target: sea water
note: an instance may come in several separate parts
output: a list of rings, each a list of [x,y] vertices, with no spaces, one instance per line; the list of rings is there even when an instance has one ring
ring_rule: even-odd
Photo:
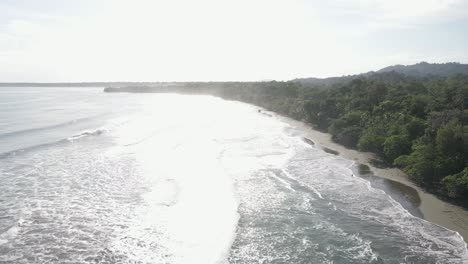
[[[353,172],[354,162],[325,152],[318,146],[312,146],[302,141],[303,131],[283,122],[274,115],[265,115],[255,106],[208,96],[164,94],[146,94],[102,93],[102,88],[0,88],[0,263],[410,263],[467,263],[467,245],[457,233],[419,218],[394,199],[395,195],[373,187],[369,182]]]

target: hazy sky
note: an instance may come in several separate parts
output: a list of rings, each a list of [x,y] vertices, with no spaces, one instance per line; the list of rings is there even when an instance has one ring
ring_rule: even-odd
[[[304,1],[286,0],[282,1],[270,0],[204,0],[130,1],[102,0],[70,1],[58,0],[1,0],[0,5],[0,81],[143,81],[262,80],[269,79],[284,80],[300,77],[324,77],[358,73],[377,69],[394,64],[412,64],[420,61],[437,62],[457,61],[468,63],[468,0],[316,0]]]

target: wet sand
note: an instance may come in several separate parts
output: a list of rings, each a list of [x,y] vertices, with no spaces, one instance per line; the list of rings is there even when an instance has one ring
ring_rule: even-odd
[[[356,162],[355,169],[355,173],[369,180],[373,186],[383,189],[389,189],[393,193],[392,197],[403,205],[408,211],[414,215],[457,232],[463,237],[465,241],[468,241],[468,211],[460,207],[441,200],[434,195],[427,192],[409,180],[406,174],[398,168],[387,168],[383,167],[376,161],[377,157],[371,153],[349,149],[332,141],[330,134],[325,133],[315,130],[308,125],[302,122],[278,115],[281,120],[305,132],[305,137],[304,141],[312,146],[321,148],[328,153],[341,156],[342,157]]]

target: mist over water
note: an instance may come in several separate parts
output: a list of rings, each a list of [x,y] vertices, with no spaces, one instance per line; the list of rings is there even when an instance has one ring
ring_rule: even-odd
[[[161,94],[103,94],[101,88],[60,89],[56,88],[2,88],[0,95],[0,263],[362,263],[467,263],[467,250],[463,239],[456,233],[413,216],[389,195],[353,173],[354,163],[304,143],[301,131],[282,122],[277,118],[259,113],[256,107],[241,103],[225,101],[214,97]]]

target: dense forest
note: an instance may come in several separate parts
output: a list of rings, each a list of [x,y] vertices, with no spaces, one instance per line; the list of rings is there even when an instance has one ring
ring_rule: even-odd
[[[334,140],[350,148],[376,153],[387,165],[401,167],[413,181],[432,192],[452,200],[466,205],[468,201],[468,110],[464,110],[468,103],[468,75],[440,76],[441,75],[413,76],[391,71],[353,77],[344,77],[341,82],[336,80],[330,85],[295,81],[281,82],[231,83],[188,83],[182,86],[171,87],[128,87],[121,89],[108,88],[107,91],[162,92],[174,91],[178,92],[210,94],[233,100],[248,102],[308,123],[320,130],[329,132]]]

